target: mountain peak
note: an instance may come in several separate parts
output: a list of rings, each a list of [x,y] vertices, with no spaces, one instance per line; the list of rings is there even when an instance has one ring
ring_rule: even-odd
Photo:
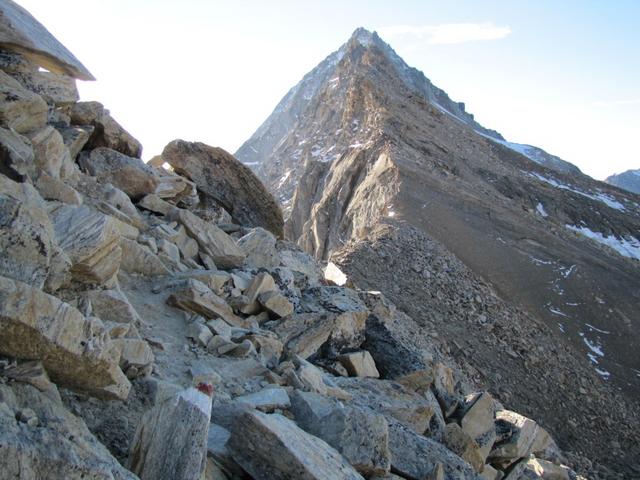
[[[363,27],[358,27],[353,33],[350,38],[349,42],[353,41],[359,43],[364,46],[368,46],[375,42],[379,42],[380,38],[375,31],[372,32]]]

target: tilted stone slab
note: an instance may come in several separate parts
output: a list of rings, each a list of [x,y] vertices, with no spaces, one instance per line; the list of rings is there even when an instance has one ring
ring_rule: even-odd
[[[217,295],[201,282],[194,279],[190,279],[185,282],[185,287],[173,293],[168,299],[168,303],[185,310],[200,314],[208,318],[221,318],[231,325],[239,326],[244,326],[245,322],[241,318],[234,314],[232,309],[222,298]]]
[[[84,65],[37,20],[26,10],[11,0],[5,0],[0,5],[0,45],[3,49],[23,54],[33,62],[52,72],[68,75],[72,77],[84,80],[96,80]]]
[[[117,399],[126,399],[131,385],[118,365],[119,359],[117,346],[112,343],[102,324],[83,316],[78,310],[56,298],[26,284],[0,276],[0,354],[23,359],[41,360],[53,381],[70,388],[87,392],[98,397]]]

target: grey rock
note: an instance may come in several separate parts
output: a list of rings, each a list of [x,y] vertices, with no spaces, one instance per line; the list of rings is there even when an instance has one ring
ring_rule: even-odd
[[[47,121],[47,117],[48,107],[45,101],[38,95],[25,89],[19,82],[0,70],[0,125],[6,128],[15,130],[18,133],[26,133],[44,127]]]
[[[337,480],[363,478],[347,462],[340,454],[323,441],[304,432],[293,422],[282,415],[274,414],[269,415],[258,412],[246,412],[237,418],[231,430],[231,438],[228,443],[234,459],[256,480],[270,480],[276,478],[284,480],[323,480],[329,478]]]
[[[257,392],[237,397],[234,399],[236,402],[248,405],[256,409],[266,412],[272,412],[276,409],[288,409],[291,405],[289,394],[284,388],[277,387],[275,388],[266,388]]]
[[[276,239],[274,235],[261,227],[256,227],[237,241],[238,246],[246,256],[246,265],[258,268],[268,268],[280,266],[280,261],[278,253],[276,249]]]
[[[25,137],[10,129],[0,128],[0,173],[15,181],[21,182],[28,178],[32,179],[36,177],[33,148],[30,141]]]
[[[127,272],[139,274],[152,277],[169,275],[170,273],[166,266],[162,262],[157,255],[152,252],[149,248],[133,240],[124,238],[121,240],[122,254],[122,269]]]
[[[339,452],[362,474],[366,476],[387,473],[390,467],[390,455],[388,447],[388,426],[384,417],[367,410],[351,406],[345,406],[336,400],[325,397],[315,393],[295,391],[292,397],[292,411],[295,416],[296,423],[305,431],[324,440]]]

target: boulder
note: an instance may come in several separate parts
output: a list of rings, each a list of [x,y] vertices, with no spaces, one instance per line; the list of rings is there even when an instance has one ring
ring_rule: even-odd
[[[262,272],[255,276],[244,292],[244,294],[247,298],[247,304],[240,308],[240,312],[247,314],[257,314],[260,310],[260,306],[258,302],[258,298],[261,294],[272,291],[277,290],[273,277],[269,274],[265,272]]]
[[[259,302],[266,310],[277,318],[281,318],[292,314],[294,310],[293,304],[282,294],[276,291],[269,291],[260,294],[258,297]]]
[[[131,304],[124,293],[118,289],[106,289],[104,290],[92,290],[84,293],[85,297],[90,301],[92,308],[92,313],[104,321],[108,321],[118,323],[130,323],[136,325],[143,323],[135,308]]]
[[[65,409],[58,396],[52,396],[26,383],[13,383],[12,386],[0,384],[0,438],[0,477],[9,479],[67,479],[71,480],[92,479],[135,480],[137,477],[120,465],[103,444],[99,442],[89,430],[83,420],[75,416]]]
[[[0,173],[17,182],[22,182],[28,178],[32,179],[36,177],[36,172],[34,159],[35,157],[31,143],[27,138],[10,129],[0,128]]]
[[[480,448],[473,438],[468,434],[456,423],[450,423],[446,425],[444,443],[448,448],[470,464],[477,473],[483,470],[485,457],[480,453]]]
[[[113,149],[100,147],[89,152],[85,152],[80,155],[78,162],[84,172],[94,177],[102,184],[110,183],[124,192],[134,200],[138,200],[148,194],[154,193],[158,183],[158,179],[152,169],[139,159],[128,156]]]
[[[235,421],[231,429],[231,436],[228,445],[234,459],[255,480],[287,479],[292,480],[324,480],[330,478],[336,480],[359,480],[363,478],[339,453],[322,440],[303,431],[293,422],[282,415],[274,414],[269,415],[256,411],[242,413]]]
[[[347,353],[339,356],[338,359],[342,365],[346,368],[350,376],[357,377],[364,377],[379,378],[380,376],[375,363],[369,352],[365,350],[361,351]]]
[[[209,427],[207,446],[207,454],[208,460],[214,462],[216,467],[226,472],[227,476],[218,474],[218,476],[213,475],[211,480],[225,480],[228,478],[242,478],[244,473],[239,465],[233,459],[227,444],[232,434],[225,428],[212,422]],[[211,467],[207,464],[206,472],[208,475]]]
[[[389,448],[391,455],[391,467],[394,472],[408,479],[438,478],[440,468],[444,470],[442,477],[447,480],[477,480],[478,476],[470,465],[443,445],[431,439],[418,434],[398,421],[387,418],[389,426]]]
[[[423,353],[404,340],[402,336],[398,334],[391,321],[387,321],[380,315],[370,315],[366,321],[365,341],[363,346],[372,356],[383,378],[394,379],[407,378],[407,375],[417,372],[431,372],[430,366]],[[420,374],[423,383],[429,379]],[[397,316],[402,320],[403,313],[398,312]],[[419,379],[415,376],[414,381]]]
[[[50,295],[44,293],[28,285],[0,276],[0,354],[23,359],[41,360],[54,381],[70,388],[85,391],[99,397],[124,399],[128,395],[130,384],[118,366],[119,354],[116,346],[110,340],[104,328],[99,322],[83,316],[78,310]]]
[[[2,3],[0,19],[0,47],[5,50],[22,54],[34,63],[52,72],[66,75],[83,80],[96,80],[93,76],[78,60],[72,53],[68,50],[39,22],[26,10],[14,2],[9,0]]]
[[[569,467],[562,465],[557,465],[548,461],[533,457],[522,461],[524,464],[522,470],[517,478],[523,480],[535,480],[539,479],[548,480],[571,480],[577,478],[576,474]]]
[[[257,268],[270,268],[280,266],[280,261],[278,253],[276,249],[276,239],[274,235],[261,227],[256,227],[237,241],[238,246],[246,256],[246,265]]]
[[[449,367],[441,363],[436,363],[433,370],[434,374],[434,392],[446,418],[448,417],[454,412],[458,405],[459,399],[455,391],[455,381],[452,369]]]
[[[496,412],[496,433],[499,439],[494,446],[490,453],[489,457],[491,463],[506,462],[511,462],[516,459],[526,457],[533,453],[544,451],[552,441],[550,435],[534,421],[524,416],[512,411],[506,410],[500,410]]]
[[[245,256],[230,236],[214,225],[206,222],[187,210],[181,209],[176,209],[170,214],[169,218],[178,222],[184,226],[187,232],[198,244],[201,250],[212,258],[215,264],[223,268],[234,268],[242,266]]]
[[[133,338],[120,338],[112,340],[120,352],[120,366],[125,371],[132,366],[141,369],[153,363],[155,358],[153,353],[149,345],[146,341]]]
[[[139,274],[152,277],[169,275],[170,272],[157,255],[152,252],[149,248],[133,240],[123,238],[121,242],[122,250],[122,269],[127,272],[132,273]]]
[[[128,468],[143,480],[200,480],[204,468],[206,457],[209,424],[211,413],[211,398],[214,387],[208,383],[200,383],[195,387],[191,387],[166,400],[145,413],[139,423],[130,450]]]
[[[408,390],[394,381],[352,377],[347,378],[339,377],[334,380],[339,387],[347,391],[353,396],[352,403],[364,407],[369,408],[389,418],[394,418],[421,435],[429,430],[430,422],[435,413],[436,406],[430,403],[422,396]]]
[[[35,156],[34,160],[38,169],[45,172],[55,178],[59,178],[61,171],[63,165],[71,163],[71,158],[60,133],[53,127],[48,125],[43,128],[32,132],[27,135],[32,144]]]
[[[12,73],[12,76],[18,80],[25,88],[39,95],[49,104],[53,106],[66,106],[71,105],[79,100],[79,94],[77,89],[75,80],[71,77],[54,73],[34,70],[28,72]]]
[[[232,308],[220,297],[210,290],[207,286],[195,279],[188,279],[182,289],[176,291],[169,297],[168,302],[170,305],[205,316],[207,318],[221,318],[231,325],[242,327],[245,323],[242,319],[234,314]]]
[[[467,397],[461,412],[455,414],[461,417],[460,424],[463,432],[470,436],[479,446],[480,454],[484,463],[489,455],[496,439],[495,423],[495,406],[493,397],[487,392],[474,394]]]
[[[87,206],[62,205],[52,213],[52,217],[56,237],[60,246],[69,257],[72,263],[70,271],[74,278],[80,281],[101,284],[107,284],[113,279],[119,270],[122,253],[120,246],[120,234],[114,221],[110,217],[95,211]]]
[[[48,109],[47,103],[38,95],[26,89],[16,80],[0,70],[0,126],[16,131],[18,133],[26,133],[44,127],[47,121]]]
[[[273,388],[265,388],[257,392],[237,397],[233,400],[237,402],[251,406],[253,408],[266,412],[272,412],[276,409],[288,409],[291,405],[289,394],[284,388],[278,387]]]
[[[366,476],[387,473],[390,467],[390,455],[388,447],[388,426],[384,417],[364,409],[350,406],[346,406],[335,400],[310,392],[295,391],[292,397],[292,411],[295,416],[296,423],[305,431],[325,441],[343,455],[356,470]]]
[[[282,237],[284,223],[281,210],[273,197],[251,170],[222,149],[208,146],[202,143],[176,140],[166,146],[162,154],[163,160],[171,165],[177,173],[185,176],[195,183],[198,189],[221,205],[231,214],[234,221],[242,225],[265,228],[278,237]]]
[[[83,199],[79,192],[72,187],[42,171],[36,181],[35,186],[40,194],[44,199],[57,201],[71,205],[82,205]]]
[[[94,128],[85,147],[88,150],[104,147],[111,149],[130,157],[140,158],[142,151],[142,145],[117,122],[111,116],[108,110],[99,102],[92,101],[90,102],[79,102],[73,105],[70,114],[70,118],[72,125],[81,126],[90,126]],[[156,189],[148,192],[146,193],[154,193]]]
[[[158,195],[154,194],[150,194],[145,196],[138,202],[138,206],[145,209],[150,211],[156,213],[163,215],[167,215],[171,213],[175,206],[161,199]]]
[[[87,126],[72,126],[66,127],[58,126],[56,127],[61,134],[65,145],[68,149],[71,157],[74,161],[77,157],[88,141],[95,127]]]
[[[179,175],[171,175],[166,174],[162,175],[159,175],[159,182],[155,192],[158,197],[164,199],[171,199],[176,202],[189,198],[197,198],[197,191],[194,183]],[[148,162],[148,166],[152,163]]]
[[[43,287],[51,271],[52,261],[58,248],[56,244],[54,230],[47,214],[45,203],[33,186],[27,183],[16,183],[4,175],[0,175],[0,245],[2,253],[0,257],[0,274],[18,280],[28,283],[38,288]]]

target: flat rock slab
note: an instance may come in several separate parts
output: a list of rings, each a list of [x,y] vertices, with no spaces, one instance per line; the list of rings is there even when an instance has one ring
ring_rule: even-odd
[[[278,237],[283,237],[284,221],[280,208],[271,194],[251,170],[226,151],[197,142],[189,142],[182,140],[175,140],[167,145],[163,151],[162,158],[173,167],[176,172],[187,177],[195,183],[198,189],[211,197],[228,211],[236,222],[243,225],[265,228]]]
[[[0,5],[0,46],[4,49],[23,54],[35,63],[52,72],[63,74],[83,80],[96,80],[84,65],[39,22],[26,10],[11,0],[5,0]]]
[[[0,354],[23,359],[40,360],[54,381],[73,389],[84,391],[103,398],[124,399],[128,396],[130,384],[118,365],[119,357],[118,347],[109,339],[102,325],[83,316],[78,310],[54,297],[22,283],[0,276]]]
[[[229,448],[238,464],[256,480],[270,480],[274,479],[289,480],[331,480],[364,479],[361,475],[335,450],[322,440],[303,431],[292,421],[281,415],[275,414],[269,415],[258,412],[246,412],[236,419],[231,430],[231,438],[228,443]]]

